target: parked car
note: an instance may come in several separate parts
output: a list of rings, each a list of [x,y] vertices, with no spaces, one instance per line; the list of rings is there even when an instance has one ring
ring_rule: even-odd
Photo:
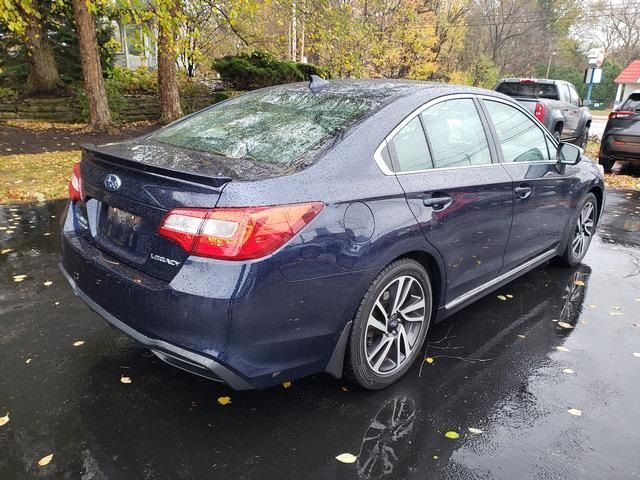
[[[603,133],[599,155],[599,160],[605,171],[610,171],[616,160],[620,160],[636,162],[640,162],[640,91],[636,91],[631,94],[616,111],[611,112]]]
[[[557,140],[570,141],[581,147],[585,148],[588,141],[589,131],[592,119],[589,109],[584,105],[575,88],[571,83],[559,80],[539,79],[524,79],[509,78],[500,80],[494,89],[513,98],[534,115],[554,136]]]
[[[74,166],[69,188],[70,201],[63,228],[61,269],[78,296],[113,325],[150,348],[162,360],[196,374],[225,382],[235,389],[260,388],[320,372],[346,378],[370,390],[385,387],[403,376],[418,356],[429,327],[530,270],[556,257],[570,266],[580,262],[587,250],[604,204],[603,174],[595,162],[583,161],[579,147],[558,142],[525,109],[502,94],[480,89],[418,82],[357,80],[335,81],[316,89],[296,83],[253,91],[213,106],[141,138],[102,146],[84,145],[82,160]]]

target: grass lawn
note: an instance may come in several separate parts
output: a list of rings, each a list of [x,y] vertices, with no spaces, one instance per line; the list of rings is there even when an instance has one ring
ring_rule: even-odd
[[[41,201],[58,198],[63,198],[67,196],[67,190],[73,164],[80,160],[80,151],[58,151],[41,153],[0,155],[0,204],[11,203]]]

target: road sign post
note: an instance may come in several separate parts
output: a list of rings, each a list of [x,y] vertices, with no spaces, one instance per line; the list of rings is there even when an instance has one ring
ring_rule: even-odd
[[[589,51],[587,55],[588,67],[585,72],[584,82],[587,84],[588,88],[586,100],[591,101],[591,97],[593,85],[601,83],[602,71],[601,67],[604,60],[604,49],[600,48],[594,48]]]

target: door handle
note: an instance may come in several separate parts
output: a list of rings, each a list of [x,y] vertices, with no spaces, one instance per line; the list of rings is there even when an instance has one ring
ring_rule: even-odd
[[[444,195],[442,196],[434,196],[430,198],[423,199],[423,203],[425,207],[430,207],[437,211],[442,210],[449,206],[452,202],[452,197]]]
[[[523,184],[518,187],[514,188],[514,191],[519,198],[524,199],[530,196],[532,192],[532,188],[530,186]]]

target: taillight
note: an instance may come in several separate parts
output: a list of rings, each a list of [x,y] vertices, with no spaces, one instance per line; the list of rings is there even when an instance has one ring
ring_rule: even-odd
[[[262,207],[200,209],[174,209],[167,214],[158,230],[158,234],[177,243],[187,252],[197,256],[230,260],[245,260],[259,258],[271,253],[283,245],[304,227],[322,210],[323,206],[321,202]]]
[[[540,103],[536,103],[534,114],[534,115],[540,122],[544,123],[545,111],[545,109],[544,104]]]
[[[82,186],[82,181],[80,171],[80,163],[78,162],[73,165],[71,178],[70,179],[68,188],[69,190],[69,199],[72,201],[78,201],[83,199]]]
[[[614,111],[609,114],[609,119],[624,118],[628,118],[633,116],[636,115],[636,112],[630,111]]]

